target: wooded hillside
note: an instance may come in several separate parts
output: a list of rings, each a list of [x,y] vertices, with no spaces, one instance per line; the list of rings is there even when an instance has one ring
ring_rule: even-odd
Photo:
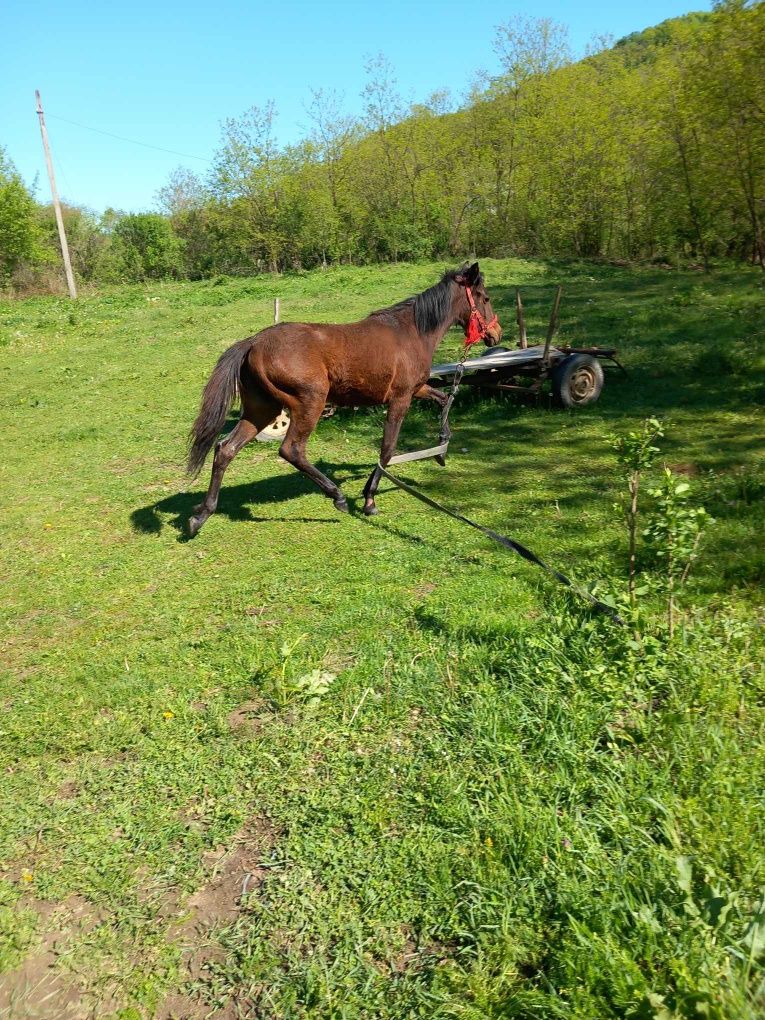
[[[707,264],[715,256],[765,263],[765,102],[765,4],[729,0],[707,14],[691,14],[628,37],[576,62],[571,58],[564,29],[546,20],[517,20],[498,28],[494,42],[502,73],[482,80],[458,108],[445,91],[407,109],[398,93],[392,70],[382,56],[368,64],[362,119],[345,116],[337,97],[320,90],[313,92],[309,108],[312,130],[300,144],[279,148],[274,137],[275,105],[255,107],[223,124],[221,143],[205,181],[180,167],[157,196],[161,213],[99,216],[71,207],[66,214],[79,277],[110,281],[307,268],[325,263],[413,260],[464,255],[574,256],[665,260],[679,257]],[[40,268],[56,259],[52,213],[32,203],[7,158],[0,165],[0,274],[21,284],[40,277]]]

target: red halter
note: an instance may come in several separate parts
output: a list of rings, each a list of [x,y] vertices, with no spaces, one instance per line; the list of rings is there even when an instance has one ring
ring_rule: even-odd
[[[467,326],[465,332],[465,347],[470,346],[482,340],[486,339],[490,329],[498,325],[498,319],[496,313],[489,323],[478,310],[473,297],[471,288],[466,285],[465,288],[467,299],[471,310]]]

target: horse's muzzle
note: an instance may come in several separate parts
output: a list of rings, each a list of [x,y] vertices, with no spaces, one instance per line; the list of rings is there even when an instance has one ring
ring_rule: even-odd
[[[487,347],[493,347],[499,344],[501,340],[502,334],[501,326],[497,322],[496,326],[493,326],[487,329],[485,337],[485,343]]]

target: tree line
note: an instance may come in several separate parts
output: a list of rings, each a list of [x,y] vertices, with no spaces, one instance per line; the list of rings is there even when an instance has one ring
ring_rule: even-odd
[[[440,91],[423,103],[405,106],[388,62],[381,57],[368,62],[363,115],[348,117],[335,94],[314,90],[308,108],[312,128],[297,145],[278,146],[274,131],[276,111],[271,102],[223,123],[221,142],[205,180],[179,167],[157,195],[157,213],[96,215],[83,208],[66,207],[65,219],[76,272],[81,279],[110,282],[279,271],[331,264],[461,257],[465,254],[668,260],[680,257],[705,264],[720,256],[765,264],[765,3],[725,0],[710,12],[674,19],[573,60],[563,28],[545,19],[517,19],[496,29],[495,48],[502,72],[480,78],[460,105]],[[0,278],[20,284],[45,278],[58,259],[52,210],[36,201],[0,149]]]

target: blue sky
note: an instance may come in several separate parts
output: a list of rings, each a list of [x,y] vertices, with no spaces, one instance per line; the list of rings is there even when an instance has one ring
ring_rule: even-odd
[[[277,134],[281,142],[295,141],[305,133],[309,121],[304,110],[312,87],[342,91],[348,112],[360,112],[365,59],[382,52],[393,65],[403,97],[417,101],[446,86],[459,98],[480,67],[492,73],[499,69],[492,48],[495,26],[519,15],[551,18],[568,26],[573,50],[580,54],[593,35],[610,34],[617,38],[688,11],[709,9],[710,2],[690,4],[677,0],[566,3],[561,0],[502,2],[495,0],[381,0],[371,3],[331,0],[321,3],[287,0],[269,4],[231,0],[203,3],[198,0],[133,0],[111,8],[105,3],[3,0],[0,27],[0,140],[28,184],[39,174],[37,196],[46,201],[49,195],[34,101],[34,88],[41,90],[61,196],[101,211],[108,206],[131,210],[151,208],[154,195],[175,166],[182,165],[204,174],[220,138],[220,121],[273,98],[278,111]],[[199,158],[193,159],[144,148],[77,127],[56,117]]]

